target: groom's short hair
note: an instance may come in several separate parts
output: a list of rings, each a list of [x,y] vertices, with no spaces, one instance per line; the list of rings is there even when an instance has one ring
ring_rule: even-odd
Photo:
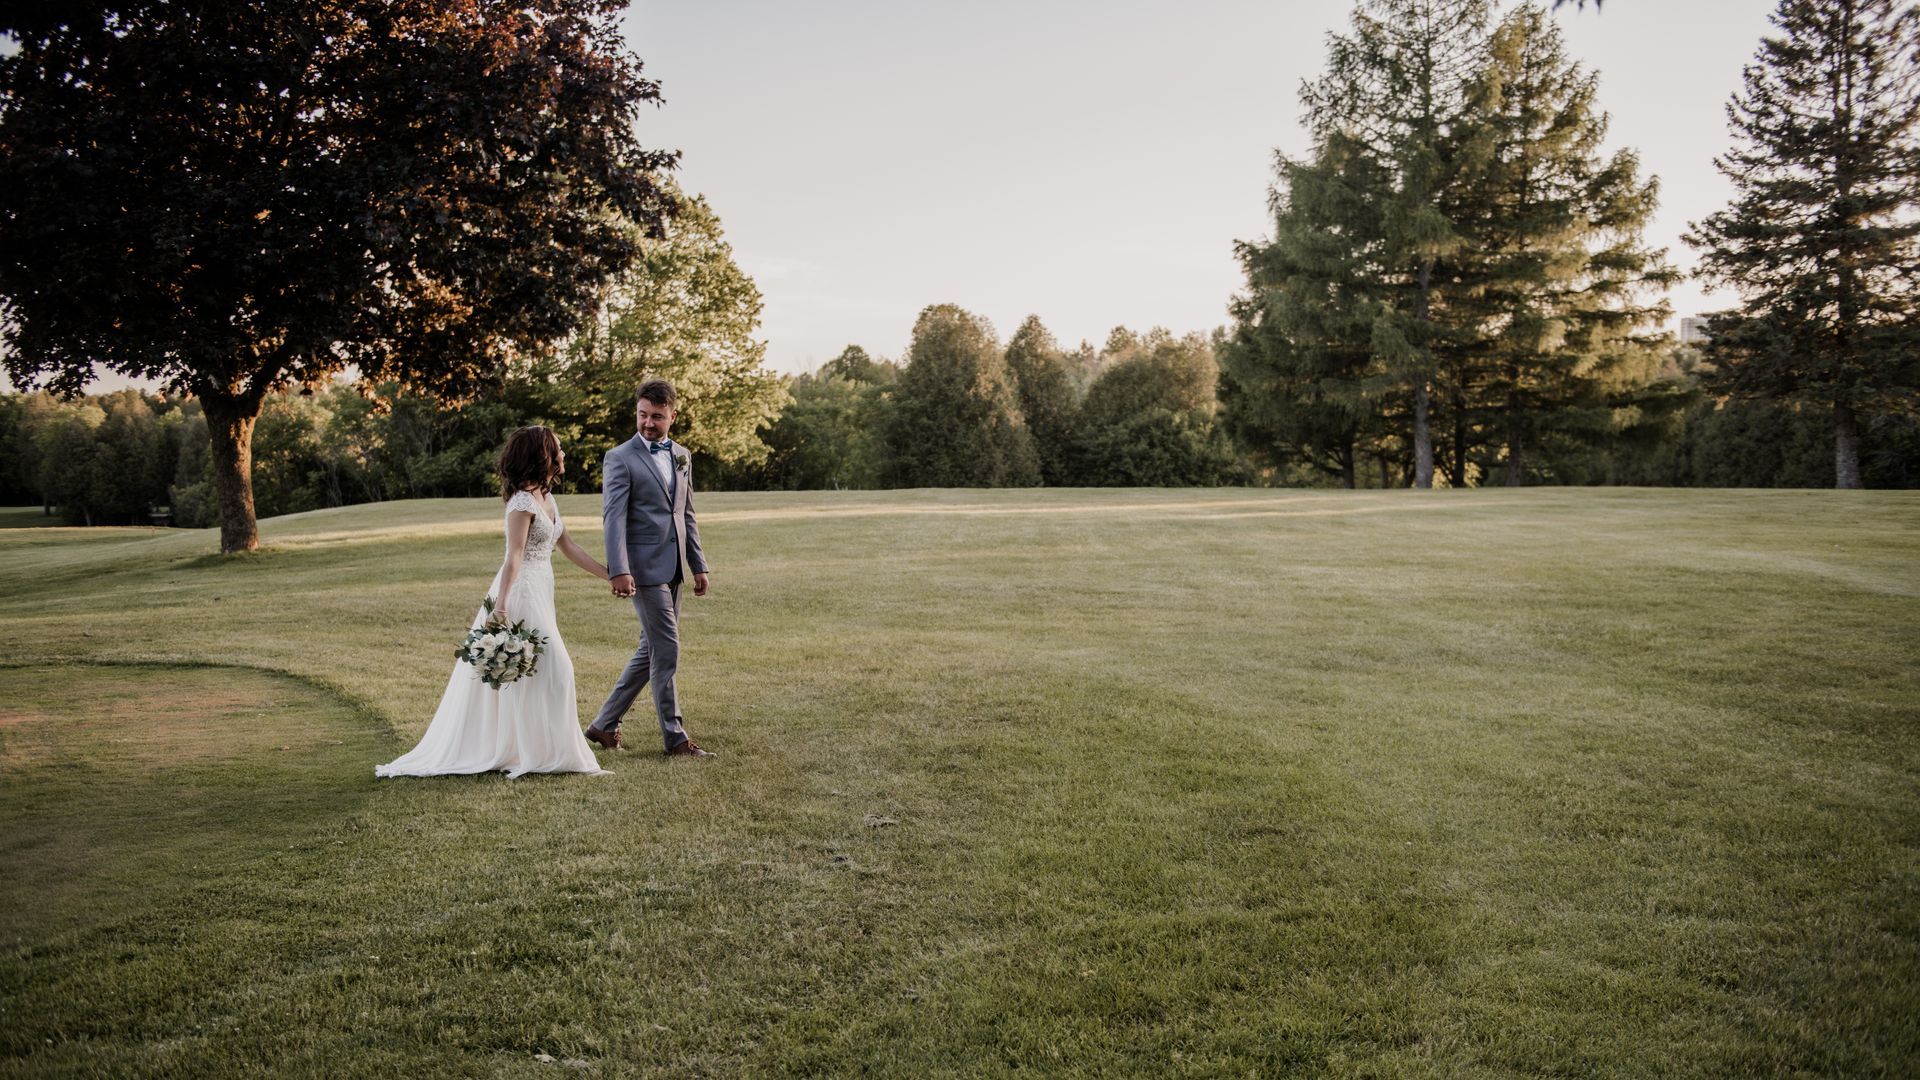
[[[677,394],[672,384],[665,379],[652,379],[644,382],[638,387],[636,394],[636,402],[644,400],[658,406],[669,408],[677,408]]]

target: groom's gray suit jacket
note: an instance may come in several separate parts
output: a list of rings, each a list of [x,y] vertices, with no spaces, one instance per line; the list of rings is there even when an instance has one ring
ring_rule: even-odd
[[[603,529],[610,575],[632,574],[640,586],[668,584],[708,571],[701,551],[692,500],[689,452],[677,444],[668,444],[675,481],[670,486],[651,459],[642,439],[637,436],[609,451],[603,460],[602,483]]]

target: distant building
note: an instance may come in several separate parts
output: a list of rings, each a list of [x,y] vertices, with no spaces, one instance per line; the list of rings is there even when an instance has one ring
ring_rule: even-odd
[[[1680,343],[1686,345],[1698,345],[1706,343],[1710,338],[1707,330],[1708,320],[1704,317],[1684,317],[1680,320],[1679,339]]]

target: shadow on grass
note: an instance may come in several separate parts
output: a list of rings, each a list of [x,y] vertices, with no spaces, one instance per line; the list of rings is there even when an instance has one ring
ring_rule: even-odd
[[[221,962],[240,920],[268,926],[276,913],[252,909],[269,896],[294,894],[313,851],[341,844],[374,786],[369,764],[391,749],[392,733],[369,710],[302,680],[254,669],[166,665],[82,665],[0,668],[0,846],[0,994],[8,1021],[0,1052],[12,1059],[49,1054],[71,1066],[90,1057],[65,1057],[74,1039],[128,1037],[129,1015],[162,1016],[209,989],[245,978]],[[116,1000],[109,1016],[93,1007]]]

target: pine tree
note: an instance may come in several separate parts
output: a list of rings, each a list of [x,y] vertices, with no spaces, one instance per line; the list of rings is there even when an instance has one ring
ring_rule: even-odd
[[[1608,118],[1597,107],[1597,78],[1567,58],[1559,29],[1543,8],[1528,3],[1507,14],[1490,38],[1486,65],[1468,90],[1472,121],[1462,129],[1475,148],[1463,152],[1475,181],[1456,188],[1448,212],[1468,242],[1448,262],[1465,295],[1455,300],[1460,319],[1477,329],[1448,359],[1453,443],[1447,455],[1452,483],[1465,484],[1471,456],[1480,445],[1503,446],[1507,484],[1524,483],[1528,453],[1565,440],[1595,444],[1614,433],[1615,405],[1650,382],[1661,360],[1659,326],[1668,314],[1663,293],[1676,277],[1661,253],[1645,248],[1642,233],[1657,203],[1657,183],[1639,180],[1637,158],[1628,150],[1602,156]]]
[[[1372,347],[1411,396],[1415,487],[1431,487],[1434,463],[1431,426],[1437,353],[1458,335],[1445,320],[1451,284],[1438,272],[1440,261],[1459,250],[1463,240],[1444,208],[1454,190],[1472,178],[1463,166],[1461,129],[1470,107],[1463,89],[1481,65],[1490,11],[1489,0],[1360,0],[1349,34],[1331,36],[1328,74],[1303,89],[1302,97],[1318,151],[1336,157],[1352,155],[1366,159],[1380,187],[1365,193],[1380,217],[1374,257],[1382,272],[1375,283],[1379,299],[1372,328]]]
[[[1300,462],[1355,487],[1364,444],[1381,439],[1381,395],[1389,390],[1389,377],[1372,348],[1377,305],[1370,288],[1382,272],[1372,257],[1378,246],[1378,218],[1365,194],[1381,188],[1378,177],[1353,174],[1371,167],[1368,159],[1324,147],[1314,159],[1300,162],[1277,156],[1278,181],[1270,196],[1275,224],[1272,240],[1236,245],[1249,288],[1229,305],[1235,323],[1219,345],[1223,418],[1229,430],[1260,459],[1278,467]]]
[[[986,320],[949,303],[925,308],[916,321],[905,369],[895,385],[887,435],[890,484],[900,487],[994,487],[1033,486],[1040,482],[1039,462],[992,327]]]
[[[1716,161],[1738,192],[1732,205],[1696,224],[1687,239],[1702,250],[1701,276],[1739,292],[1741,306],[1710,317],[1708,357],[1718,370],[1709,387],[1726,396],[1817,403],[1833,410],[1835,487],[1860,487],[1860,414],[1911,408],[1920,384],[1920,323],[1916,323],[1916,285],[1920,285],[1920,140],[1920,8],[1893,0],[1782,0],[1772,20],[1780,36],[1765,38],[1727,112],[1738,145]]]

